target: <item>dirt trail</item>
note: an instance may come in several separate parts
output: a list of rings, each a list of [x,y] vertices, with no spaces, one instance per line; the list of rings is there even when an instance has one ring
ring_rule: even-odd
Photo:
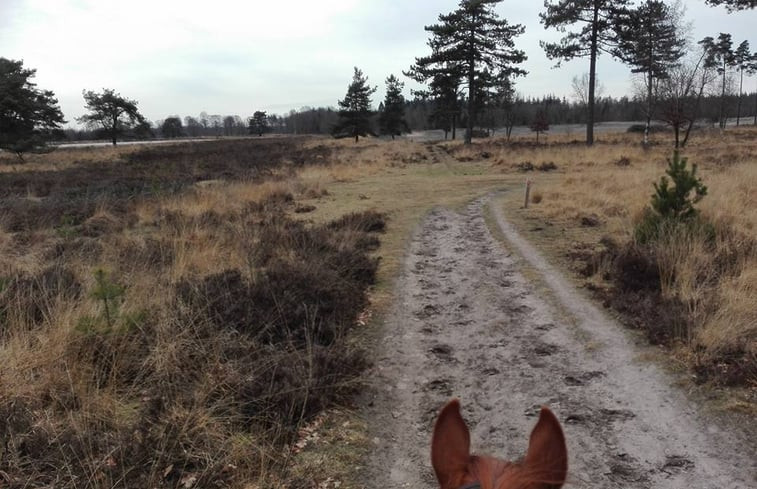
[[[716,423],[698,409],[659,367],[637,359],[643,348],[636,345],[625,330],[579,294],[494,209],[495,220],[513,248],[541,273],[557,301],[556,305],[544,300],[518,270],[520,260],[492,237],[483,218],[489,197],[472,202],[462,214],[439,208],[430,213],[415,234],[398,285],[396,306],[386,321],[376,357],[375,379],[366,413],[372,426],[375,446],[365,478],[367,488],[436,488],[428,460],[430,431],[437,410],[449,397],[460,397],[471,430],[474,450],[511,459],[522,457],[540,404],[552,406],[565,428],[570,458],[569,487],[604,488],[757,488],[757,444],[747,430],[724,430],[721,426],[735,426],[727,420]]]

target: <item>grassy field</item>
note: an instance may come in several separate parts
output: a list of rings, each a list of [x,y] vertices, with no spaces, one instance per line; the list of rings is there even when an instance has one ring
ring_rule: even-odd
[[[534,203],[529,210],[516,209],[517,201],[509,203],[509,212],[531,239],[545,249],[553,259],[576,271],[582,283],[608,305],[621,313],[628,323],[647,331],[653,341],[672,347],[675,357],[693,370],[698,381],[752,387],[757,386],[757,317],[754,312],[757,224],[755,185],[757,181],[757,140],[754,129],[699,135],[682,154],[695,164],[710,192],[699,204],[704,220],[715,228],[715,237],[697,230],[676,230],[645,246],[634,243],[634,231],[650,201],[654,183],[664,174],[671,152],[665,143],[644,150],[627,136],[617,137],[596,148],[554,146],[537,154],[519,154],[521,158],[554,161],[559,170],[548,178],[537,179],[534,186]],[[640,284],[630,284],[632,272],[647,267],[650,271]]]
[[[7,443],[0,456],[9,488],[45,484],[57,487],[205,487],[216,484],[238,487],[332,487],[334,481],[348,481],[367,444],[362,422],[347,409],[360,386],[376,321],[392,298],[392,287],[414,227],[434,205],[456,207],[493,190],[506,190],[500,204],[524,234],[630,324],[643,329],[704,383],[737,385],[751,397],[757,384],[757,318],[754,311],[757,282],[755,187],[757,183],[757,132],[749,129],[697,134],[685,152],[711,190],[700,206],[717,231],[714,243],[699,236],[675,236],[640,250],[632,245],[633,230],[671,153],[668,140],[642,149],[635,135],[604,135],[593,148],[555,136],[538,146],[529,138],[506,142],[497,138],[465,147],[457,141],[431,144],[366,140],[359,143],[312,138],[208,142],[150,148],[71,150],[33,156],[23,166],[0,154],[0,360],[0,432]],[[627,288],[624,264],[630,260],[651,270],[638,290]],[[532,206],[522,209],[522,188],[526,177],[534,181]]]

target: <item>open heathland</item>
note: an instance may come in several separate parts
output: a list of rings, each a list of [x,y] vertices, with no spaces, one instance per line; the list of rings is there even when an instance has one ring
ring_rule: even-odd
[[[709,387],[728,385],[726,407],[753,413],[757,373],[757,318],[753,309],[757,286],[757,172],[757,132],[745,129],[696,133],[684,152],[710,190],[697,205],[715,233],[671,233],[652,243],[635,243],[634,231],[672,152],[668,133],[653,134],[650,146],[641,147],[638,134],[606,134],[592,148],[561,135],[536,144],[534,138],[478,140],[469,148],[457,142],[424,143],[367,139],[359,143],[313,138],[263,138],[142,147],[64,150],[29,157],[23,165],[7,154],[0,154],[0,377],[1,480],[10,487],[48,486],[63,487],[315,487],[332,477],[348,482],[367,446],[361,422],[337,407],[349,407],[362,388],[378,322],[368,320],[372,310],[378,318],[389,306],[413,230],[435,205],[458,210],[481,196],[497,192],[497,205],[529,240],[604,305],[667,349],[673,362]],[[524,180],[533,181],[530,206],[523,209]]]

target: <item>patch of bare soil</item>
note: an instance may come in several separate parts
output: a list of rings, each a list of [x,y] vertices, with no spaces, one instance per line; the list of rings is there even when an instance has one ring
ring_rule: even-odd
[[[491,235],[483,219],[488,197],[471,203],[462,214],[439,208],[430,213],[414,235],[398,286],[395,309],[386,319],[365,410],[373,431],[374,451],[365,470],[366,488],[436,488],[429,461],[430,431],[437,411],[450,397],[459,397],[471,428],[473,449],[510,459],[522,457],[540,405],[550,405],[565,428],[570,458],[569,487],[606,488],[747,488],[757,486],[757,464],[754,419],[729,419],[709,413],[674,384],[674,378],[639,357],[645,347],[634,344],[627,331],[578,293],[509,224],[502,213],[494,209],[495,220],[512,247],[542,275],[555,303],[550,302],[520,272],[523,261],[502,247]]]

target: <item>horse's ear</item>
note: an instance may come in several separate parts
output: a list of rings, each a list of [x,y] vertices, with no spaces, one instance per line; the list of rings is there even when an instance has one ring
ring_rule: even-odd
[[[566,443],[560,423],[554,414],[547,407],[542,407],[539,419],[531,434],[527,454],[523,463],[526,472],[531,480],[539,483],[538,488],[560,488],[566,480],[568,464]]]
[[[431,453],[432,464],[441,488],[459,487],[462,483],[470,457],[470,438],[469,431],[460,413],[460,402],[455,398],[443,407],[436,421],[433,434]]]

